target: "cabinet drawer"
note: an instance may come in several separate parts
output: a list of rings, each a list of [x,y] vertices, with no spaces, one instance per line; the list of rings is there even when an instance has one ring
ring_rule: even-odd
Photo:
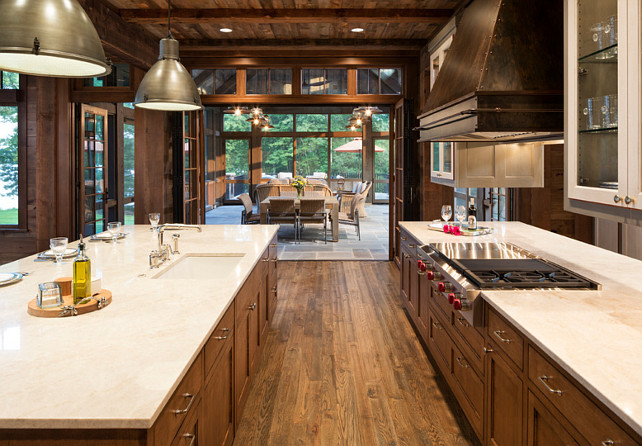
[[[489,309],[488,336],[493,340],[500,350],[507,354],[510,359],[518,366],[520,370],[523,369],[524,341],[521,335],[506,322],[502,319],[491,309]]]
[[[401,245],[402,249],[406,249],[414,254],[418,242],[407,232],[403,229],[401,232]]]
[[[429,312],[429,320],[430,324],[428,328],[429,336],[429,346],[433,355],[433,356],[442,367],[442,373],[449,376],[451,368],[451,349],[452,341],[447,333],[445,324],[435,317],[434,312]]]
[[[202,359],[203,355],[199,355],[176,390],[163,409],[155,425],[154,432],[154,440],[156,445],[166,445],[172,442],[179,428],[185,419],[193,413],[195,413],[202,381],[203,365]]]
[[[204,364],[205,376],[208,376],[212,367],[223,350],[226,344],[233,342],[234,320],[234,302],[228,309],[218,324],[214,332],[206,344],[204,350]]]
[[[632,439],[605,413],[584,395],[584,390],[577,387],[566,378],[557,367],[552,364],[532,348],[529,348],[529,369],[528,373],[530,381],[544,394],[546,399],[567,418],[576,429],[587,439],[589,443],[599,445],[603,444],[628,445],[632,446],[638,444]],[[608,443],[609,439],[614,443]]]
[[[463,394],[464,400],[460,402],[468,416],[468,420],[480,436],[482,431],[484,384],[471,366],[468,359],[457,347],[453,346],[453,363],[452,368],[454,376]]]
[[[452,306],[448,301],[447,295],[443,293],[438,291],[438,282],[433,281],[429,281],[430,285],[432,301],[432,305],[439,311],[450,321],[451,320]]]
[[[472,353],[468,358],[471,361],[478,371],[483,371],[483,366],[482,351],[484,344],[483,336],[458,312],[454,311],[454,320],[453,324],[457,333],[460,334],[465,343]]]
[[[171,446],[197,446],[202,443],[199,440],[199,430],[198,407],[195,407],[191,414],[182,425],[171,444]]]
[[[277,256],[278,252],[277,241],[275,237],[271,242],[268,248],[269,268],[269,274],[271,275],[276,274],[277,266]]]

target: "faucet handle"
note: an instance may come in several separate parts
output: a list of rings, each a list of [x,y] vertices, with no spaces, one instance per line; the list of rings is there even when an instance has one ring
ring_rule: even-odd
[[[180,254],[178,246],[179,238],[180,238],[180,234],[173,234],[172,237],[173,243],[174,241],[174,246],[173,253],[176,254]]]

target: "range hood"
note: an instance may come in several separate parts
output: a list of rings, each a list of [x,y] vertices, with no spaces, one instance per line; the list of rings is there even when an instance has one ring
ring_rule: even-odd
[[[522,0],[474,0],[463,12],[452,44],[427,101],[428,112],[420,115],[420,142],[435,141],[519,142],[558,139],[563,138],[563,85],[563,2],[559,0],[526,1]]]

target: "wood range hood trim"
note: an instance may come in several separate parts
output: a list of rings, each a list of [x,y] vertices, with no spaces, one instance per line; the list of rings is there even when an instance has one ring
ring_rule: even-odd
[[[475,0],[464,10],[451,47],[426,103],[427,112],[420,116],[421,141],[473,141],[506,142],[560,139],[563,135],[564,117],[563,84],[563,17],[562,4],[553,0],[538,2],[525,2],[517,0]]]

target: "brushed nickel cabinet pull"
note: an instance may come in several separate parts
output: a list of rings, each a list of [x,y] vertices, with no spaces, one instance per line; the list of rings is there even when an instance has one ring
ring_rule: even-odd
[[[466,360],[462,357],[457,357],[456,360],[461,367],[465,368],[469,368],[469,366]]]
[[[416,245],[412,244],[408,244],[408,247],[411,248],[415,248]]]
[[[277,287],[276,285],[272,287],[272,292],[275,293],[277,292]]]
[[[607,439],[601,442],[601,444],[603,446],[611,446],[615,445],[615,443],[614,441],[610,439]]]
[[[277,244],[275,243],[271,244],[270,243],[270,247],[277,247]]]
[[[265,262],[269,262],[269,258],[263,258],[262,261]]]
[[[492,348],[484,346],[483,349],[484,353],[486,354],[494,352],[494,350]]]
[[[271,259],[269,260],[273,262],[273,263],[277,263],[277,259]]]
[[[256,307],[256,305],[258,304],[254,303],[253,304],[248,307],[248,308],[250,311],[254,311]]]
[[[196,439],[196,434],[186,433],[184,435],[183,433],[183,438],[188,439],[192,438],[188,446],[193,446],[194,443]]]
[[[458,317],[457,320],[459,323],[461,325],[465,327],[470,327],[470,324],[462,317]]]
[[[621,201],[621,197],[619,195],[615,195],[614,197],[614,201],[615,203],[619,203]]]
[[[177,415],[182,414],[184,414],[188,412],[192,405],[194,400],[194,395],[189,393],[184,393],[182,396],[185,398],[189,398],[189,402],[187,406],[183,409],[176,409],[172,410],[173,413]]]
[[[407,238],[405,237],[401,237],[402,242],[403,241],[407,241]]]
[[[432,326],[440,330],[444,330],[443,329],[440,323],[436,322],[433,321]]]
[[[624,200],[627,205],[631,204],[634,200],[634,199],[628,196],[626,196]]]
[[[225,340],[228,338],[231,331],[231,329],[227,328],[223,328],[222,331],[226,334],[223,336],[215,336],[214,339],[219,340]]]
[[[505,343],[511,343],[512,341],[511,339],[500,336],[506,332],[501,330],[497,330],[492,333],[499,339],[499,340]]]
[[[540,376],[538,379],[545,387],[549,392],[555,394],[559,396],[561,396],[563,392],[560,390],[551,388],[548,384],[548,379],[550,379],[551,378],[545,375],[544,376]]]

